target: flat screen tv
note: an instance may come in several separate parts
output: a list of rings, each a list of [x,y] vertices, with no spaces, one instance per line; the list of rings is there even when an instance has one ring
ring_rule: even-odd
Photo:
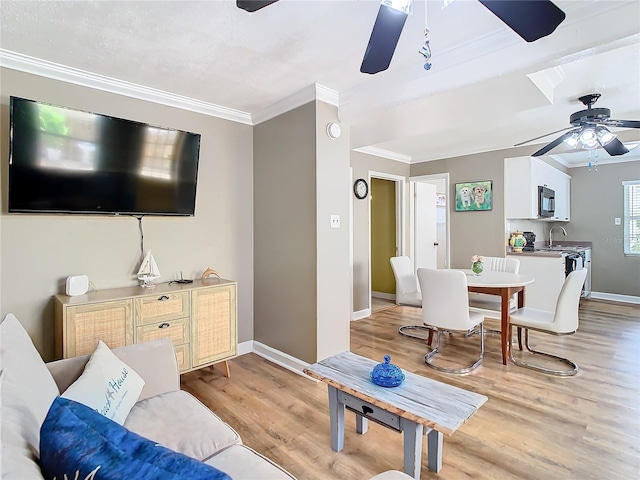
[[[10,103],[9,212],[145,215],[171,215],[192,216],[195,212],[196,183],[201,135],[63,107],[11,96]]]

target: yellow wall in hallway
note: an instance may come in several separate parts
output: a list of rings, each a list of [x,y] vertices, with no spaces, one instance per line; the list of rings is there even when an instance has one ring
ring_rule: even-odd
[[[396,217],[395,194],[395,181],[371,178],[371,260],[372,292],[395,294],[395,281],[389,259],[396,255]]]

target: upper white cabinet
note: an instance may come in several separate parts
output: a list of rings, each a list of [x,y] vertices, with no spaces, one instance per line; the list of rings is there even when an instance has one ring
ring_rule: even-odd
[[[548,221],[570,221],[570,176],[546,163],[534,157],[526,156],[505,159],[505,217],[512,219],[536,219]],[[555,191],[555,215],[551,217],[538,217],[538,186],[544,186]]]

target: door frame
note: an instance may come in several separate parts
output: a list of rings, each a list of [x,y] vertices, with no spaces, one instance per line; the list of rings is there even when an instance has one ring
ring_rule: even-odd
[[[410,256],[414,261],[415,255],[415,201],[415,184],[418,182],[428,181],[444,179],[445,183],[445,189],[447,205],[446,206],[446,217],[445,268],[450,268],[450,207],[451,197],[450,192],[449,173],[441,173],[437,174],[423,175],[409,177],[409,190],[410,195],[409,210],[410,223],[409,230],[409,248]]]
[[[406,221],[405,194],[407,178],[404,176],[368,170],[368,183],[371,191],[371,178],[393,181],[395,183],[396,189],[395,207],[396,211],[396,245],[397,255],[403,255],[404,249]],[[371,250],[371,229],[372,209],[370,200],[369,204],[368,233],[368,304],[369,312],[371,312],[372,305],[372,288],[371,259],[372,255]]]

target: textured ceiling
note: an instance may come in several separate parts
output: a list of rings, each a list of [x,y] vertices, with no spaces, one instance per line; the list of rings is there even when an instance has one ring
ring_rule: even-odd
[[[415,1],[389,70],[373,76],[358,72],[377,10],[379,1],[322,1],[282,0],[252,15],[238,9],[233,0],[200,2],[182,1],[11,2],[0,1],[0,48],[9,51],[256,115],[274,104],[316,83],[340,93],[340,119],[351,126],[353,148],[372,146],[411,157],[414,162],[509,147],[518,142],[568,126],[568,116],[582,106],[575,99],[582,94],[595,91],[603,93],[598,105],[611,108],[613,118],[640,119],[640,1],[555,1],[568,15],[564,23],[550,36],[528,45],[475,0],[458,0],[443,10],[440,2],[428,1],[426,18],[430,31],[433,69],[424,71],[418,49],[422,46],[426,3]],[[553,140],[553,135],[536,143]]]

